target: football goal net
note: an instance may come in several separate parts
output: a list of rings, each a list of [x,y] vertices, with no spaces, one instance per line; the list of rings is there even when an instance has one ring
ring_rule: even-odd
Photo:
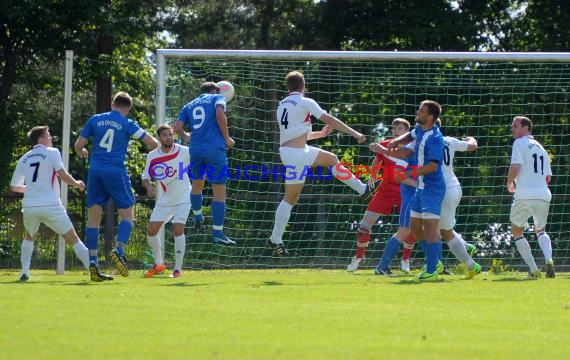
[[[201,82],[227,80],[234,85],[236,96],[227,106],[230,134],[236,142],[234,149],[227,152],[233,179],[228,182],[225,233],[239,244],[236,248],[221,247],[211,244],[210,230],[195,233],[190,216],[187,226],[188,243],[185,266],[191,268],[260,268],[303,267],[344,268],[355,252],[357,228],[367,206],[353,191],[338,180],[318,176],[308,177],[298,203],[294,208],[284,238],[290,257],[277,259],[265,245],[272,229],[275,211],[283,196],[284,182],[280,174],[279,129],[275,111],[279,101],[287,96],[284,78],[288,70],[302,71],[307,81],[306,96],[314,99],[326,110],[367,136],[367,143],[391,137],[390,126],[393,118],[402,117],[413,123],[419,103],[427,98],[442,104],[443,135],[457,137],[474,136],[480,145],[475,153],[458,153],[453,164],[463,188],[463,198],[457,210],[457,231],[478,248],[475,258],[487,269],[495,267],[520,269],[524,265],[510,236],[509,213],[512,197],[505,188],[512,143],[510,125],[514,115],[526,115],[533,121],[533,133],[550,154],[554,174],[550,186],[553,196],[547,230],[552,240],[555,262],[559,265],[570,265],[569,220],[569,152],[566,137],[570,131],[570,53],[449,53],[427,52],[348,52],[201,50],[159,50],[157,54],[157,123],[174,124],[182,107],[197,96]],[[341,161],[355,165],[370,165],[374,156],[365,145],[359,145],[349,136],[336,132],[311,144],[336,154]],[[361,268],[376,267],[387,240],[398,226],[398,215],[381,217],[373,230],[373,236]],[[542,255],[533,232],[528,230],[527,235],[538,265],[542,263]],[[204,193],[203,209],[210,227],[211,189]],[[417,247],[412,256],[413,267],[423,264],[423,255]],[[166,252],[173,252],[172,236],[166,226]],[[444,250],[445,265],[456,264],[451,254]],[[313,118],[313,129],[318,130],[323,125]]]

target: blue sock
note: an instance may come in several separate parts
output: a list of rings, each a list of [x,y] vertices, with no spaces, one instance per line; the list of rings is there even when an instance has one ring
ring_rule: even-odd
[[[190,198],[192,210],[197,211],[198,211],[201,209],[202,205],[202,194],[192,194],[191,192]]]
[[[427,254],[426,258],[427,267],[426,271],[429,273],[432,273],[436,271],[436,267],[439,259],[438,258],[440,251],[441,246],[441,242],[437,241],[439,242],[432,243],[428,243],[427,246]]]
[[[130,220],[121,220],[118,226],[117,233],[117,241],[116,248],[120,256],[124,256],[124,248],[128,243],[132,232],[133,224]]]
[[[386,246],[383,253],[381,260],[378,266],[378,269],[382,269],[389,268],[390,264],[392,260],[395,256],[399,249],[401,244],[393,235],[387,242]]]
[[[95,228],[87,227],[85,231],[85,240],[86,244],[85,244],[89,251],[89,261],[92,262],[98,263],[98,258],[97,253],[98,249],[99,227]]]
[[[212,216],[214,235],[217,231],[222,232],[225,219],[225,202],[222,202],[212,201]]]
[[[424,254],[424,255],[427,259],[427,244],[426,240],[419,240],[418,243],[420,248]]]

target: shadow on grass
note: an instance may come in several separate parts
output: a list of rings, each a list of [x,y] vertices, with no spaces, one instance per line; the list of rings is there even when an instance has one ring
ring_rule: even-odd
[[[445,283],[443,282],[449,283],[453,281],[450,279],[445,280],[445,279],[440,278],[436,281],[423,282],[413,278],[408,278],[406,279],[401,279],[397,281],[393,282],[390,282],[390,284],[399,285],[418,285],[429,284],[436,283],[434,284]]]
[[[262,285],[269,286],[276,286],[285,285],[281,282],[275,281],[264,281],[263,280]]]
[[[177,283],[163,284],[159,286],[165,286],[184,287],[195,287],[213,285],[209,283],[199,283],[181,282],[175,282]]]
[[[535,278],[517,277],[505,277],[507,278],[494,279],[490,281],[497,282],[512,282],[531,281],[535,281],[540,280]]]
[[[61,285],[70,286],[68,285],[75,286],[83,286],[90,285],[91,281],[90,280],[86,280],[79,282],[70,282],[58,281],[34,280],[30,280],[26,282],[22,282],[17,279],[16,280],[8,282],[0,282],[0,285],[7,285],[22,284],[22,286],[46,285]]]

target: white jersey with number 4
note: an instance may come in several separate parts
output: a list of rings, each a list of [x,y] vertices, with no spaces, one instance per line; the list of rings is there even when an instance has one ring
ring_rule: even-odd
[[[277,118],[280,128],[280,146],[288,141],[299,137],[312,131],[311,122],[311,115],[315,116],[318,120],[326,112],[312,99],[304,97],[300,92],[292,92],[279,103],[276,113]]]
[[[58,149],[38,144],[20,158],[11,181],[11,186],[26,185],[22,206],[27,207],[45,206],[62,205],[60,197],[60,190],[58,178],[56,171],[63,169],[63,164],[61,155]]]
[[[511,164],[520,164],[520,171],[516,178],[516,190],[514,196],[514,200],[525,199],[532,199],[550,201],[552,196],[547,184],[546,177],[552,175],[549,156],[541,144],[534,139],[530,134],[529,135],[516,139],[513,144],[511,160]]]
[[[455,152],[463,152],[467,151],[468,147],[468,142],[451,137],[445,136],[444,139],[444,153],[442,171],[445,183],[447,188],[459,185],[461,184],[454,173],[453,167],[453,163]]]
[[[162,152],[159,147],[148,153],[147,157],[145,170],[142,175],[142,180],[155,180],[159,185],[160,191],[157,197],[156,205],[165,206],[172,206],[190,202],[190,196],[191,186],[188,173],[188,167],[190,163],[189,148],[185,146],[174,144],[170,152],[166,153]]]

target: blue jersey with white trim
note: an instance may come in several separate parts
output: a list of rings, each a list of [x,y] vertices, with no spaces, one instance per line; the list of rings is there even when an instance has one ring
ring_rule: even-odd
[[[123,116],[117,111],[114,110],[109,112],[97,114],[91,117],[85,125],[80,134],[84,138],[92,138],[93,144],[90,157],[90,167],[93,169],[109,169],[109,167],[124,169],[128,145],[131,138],[141,140],[146,136],[146,132],[134,121]]]
[[[184,106],[178,118],[178,119],[188,126],[189,131],[192,133],[189,147],[190,151],[195,150],[213,149],[220,148],[225,149],[226,147],[224,138],[217,122],[216,111],[217,105],[222,105],[225,112],[226,108],[226,102],[224,96],[219,94],[211,94],[207,93],[201,95]]]
[[[415,152],[415,157],[417,164],[421,167],[425,166],[433,161],[437,163],[437,170],[431,173],[418,178],[418,188],[423,189],[426,187],[433,188],[437,188],[441,187],[445,189],[445,184],[442,171],[442,167],[445,145],[443,136],[438,127],[434,125],[434,127],[426,131],[424,131],[419,125],[413,131],[416,139]]]

